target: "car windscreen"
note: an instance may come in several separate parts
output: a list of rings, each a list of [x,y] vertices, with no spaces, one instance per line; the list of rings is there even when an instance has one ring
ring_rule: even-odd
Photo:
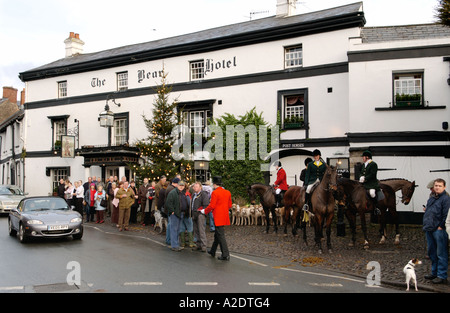
[[[55,210],[68,210],[69,208],[68,204],[67,203],[64,199],[60,198],[53,198],[49,199],[40,198],[36,199],[30,199],[24,202],[24,212],[38,211]]]
[[[12,187],[0,186],[0,195],[23,195],[23,193],[20,189]]]

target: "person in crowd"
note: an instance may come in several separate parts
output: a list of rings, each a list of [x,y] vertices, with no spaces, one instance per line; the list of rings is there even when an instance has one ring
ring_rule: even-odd
[[[134,194],[135,201],[134,202],[131,207],[130,212],[130,223],[133,224],[137,223],[137,215],[139,206],[138,199],[138,190],[136,187],[135,181],[133,179],[130,183],[129,189],[130,188],[131,188]]]
[[[191,249],[196,246],[194,242],[192,212],[190,204],[191,202],[191,195],[189,191],[189,187],[185,182],[185,186],[182,192],[186,199],[188,205],[186,207],[182,206],[181,209],[180,226],[179,230],[180,244],[181,248],[186,246],[186,232],[188,237],[189,242],[188,244]]]
[[[167,179],[166,176],[162,175],[159,180],[155,187],[155,197],[156,203],[155,201],[158,210],[161,210],[161,207],[158,206],[159,201],[160,197],[160,193],[161,189],[163,189],[165,185]]]
[[[119,231],[128,230],[129,223],[130,217],[131,206],[135,203],[135,195],[133,191],[129,186],[129,182],[125,181],[122,187],[117,192],[115,197],[119,199],[119,218],[118,222],[119,226]]]
[[[207,192],[209,198],[210,200],[211,196],[213,189],[212,189],[210,181],[206,181],[202,186],[202,190]],[[210,232],[215,232],[215,227],[214,220],[212,212],[210,212],[207,216],[208,219]]]
[[[445,193],[446,185],[445,180],[439,178],[434,181],[434,195],[428,199],[424,215],[423,216],[423,229],[426,235],[427,243],[427,253],[431,261],[431,273],[425,276],[425,279],[429,280],[434,284],[443,284],[447,283],[448,260],[448,235],[446,229],[446,224],[450,202],[450,197]]]
[[[106,209],[106,205],[102,205],[102,201],[103,199],[106,203],[106,193],[103,189],[103,187],[100,183],[97,187],[97,190],[94,196],[95,200],[96,219],[96,223],[104,223],[104,213]]]
[[[111,188],[112,193],[110,193],[110,197],[113,199],[111,203],[112,207],[111,216],[111,223],[117,225],[115,226],[119,227],[118,223],[119,217],[119,199],[115,197],[117,193],[118,190],[122,187],[123,183],[120,182],[119,184],[115,182],[113,182]]]
[[[58,196],[65,199],[65,192],[66,186],[65,181],[62,177],[59,182],[58,189]]]
[[[145,205],[143,211],[144,209],[144,217],[142,225],[144,226],[153,224],[152,217],[153,212],[154,214],[155,202],[154,200],[155,196],[155,190],[156,182],[152,181],[149,188],[147,190]]]
[[[142,211],[143,217],[141,223],[141,224],[145,225],[145,214],[150,211],[146,209],[147,201],[147,195],[148,191],[151,186],[150,186],[148,178],[143,178],[143,183],[139,188],[137,193],[138,197],[138,202],[141,208],[141,213]]]
[[[172,234],[170,230],[171,222],[170,216],[165,205],[167,201],[168,196],[170,192],[178,187],[178,183],[180,182],[180,178],[176,177],[175,178],[171,180],[171,182],[167,187],[165,193],[165,198],[164,202],[163,211],[167,216],[168,220],[166,232],[166,242],[169,246],[171,243],[171,234]]]
[[[304,185],[306,186],[305,199],[305,204],[303,210],[307,211],[309,209],[311,196],[310,194],[313,186],[321,181],[326,170],[326,164],[322,159],[320,150],[316,149],[313,152],[314,161],[308,164],[305,176],[305,181]]]
[[[107,203],[107,207],[105,212],[107,216],[111,216],[112,212],[112,202],[114,198],[115,197],[111,196],[113,193],[112,188],[112,184],[114,181],[114,176],[110,176],[108,181],[106,185],[106,190],[105,188]]]
[[[87,206],[86,215],[86,223],[95,221],[94,220],[95,208],[95,195],[96,191],[94,183],[91,183],[88,190],[85,191],[84,201],[86,206]]]
[[[211,256],[215,257],[216,250],[219,244],[222,252],[222,255],[217,259],[222,260],[229,260],[230,256],[225,236],[225,231],[224,226],[230,225],[229,211],[232,206],[231,193],[227,190],[222,187],[222,178],[219,176],[214,176],[213,179],[213,187],[214,191],[212,193],[210,202],[206,209],[202,209],[202,213],[207,214],[210,212],[213,212],[215,224],[214,242],[213,243],[210,250],[208,252]]]
[[[182,192],[185,187],[185,183],[176,178],[172,181],[172,185],[176,184],[176,187],[171,190],[168,194],[164,206],[168,214],[170,227],[168,227],[168,232],[170,232],[170,243],[172,251],[181,251],[183,247],[180,247],[179,240],[179,232],[181,217],[181,212],[186,211],[189,207],[188,201],[185,194]]]
[[[66,187],[65,194],[65,198],[69,206],[70,207],[74,206],[73,196],[75,188],[69,180],[66,180]]]
[[[287,180],[287,176],[285,170],[284,170],[280,161],[276,161],[277,178],[274,184],[274,185],[276,196],[276,207],[279,207],[278,208],[282,205],[282,201],[284,194],[288,189]]]
[[[75,210],[80,213],[81,216],[83,216],[83,210],[84,190],[83,185],[81,180],[80,180],[76,182],[75,197]]]
[[[195,182],[192,187],[193,191],[191,203],[192,216],[193,224],[194,238],[196,238],[196,246],[192,249],[199,251],[206,252],[207,243],[206,230],[205,232],[206,224],[206,215],[200,211],[204,209],[209,205],[210,197],[207,192],[203,190],[203,185],[199,182]]]
[[[308,158],[306,158],[304,162],[305,168],[301,171],[300,175],[300,179],[303,183],[303,186],[305,186],[306,172],[307,168],[309,163],[313,161],[309,156]]]

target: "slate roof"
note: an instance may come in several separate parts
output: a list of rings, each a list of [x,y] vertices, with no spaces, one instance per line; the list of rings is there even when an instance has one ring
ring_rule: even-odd
[[[393,26],[377,27],[366,27],[362,28],[361,35],[363,43],[372,43],[392,41],[425,39],[446,38],[450,38],[450,27],[439,24],[420,24],[416,25]]]
[[[278,40],[282,36],[297,34],[302,30],[306,33],[327,31],[331,27],[342,28],[358,26],[362,27],[365,23],[364,14],[362,10],[362,1],[351,4],[329,9],[287,17],[278,17],[274,16],[215,28],[184,35],[110,49],[98,52],[78,55],[62,59],[19,74],[23,81],[43,78],[39,76],[55,76],[64,74],[69,67],[79,64],[97,63],[101,60],[115,60],[123,63],[125,58],[135,58],[136,62],[148,61],[151,53],[154,59],[165,57],[172,57],[183,50],[184,54],[199,52],[198,47],[202,47],[202,51],[206,51],[206,47],[211,46],[210,50],[239,45],[250,44],[257,40],[262,41]],[[61,69],[50,74],[44,72],[54,68]],[[118,66],[113,63],[109,66]]]

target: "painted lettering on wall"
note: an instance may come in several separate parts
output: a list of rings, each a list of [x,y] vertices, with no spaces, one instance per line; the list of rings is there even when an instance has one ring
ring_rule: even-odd
[[[155,78],[162,78],[163,76],[163,71],[151,71],[147,72],[144,70],[138,70],[138,83],[140,83],[146,79]]]
[[[104,80],[97,78],[92,78],[91,83],[91,87],[93,88],[105,86],[106,82],[106,79],[102,79]]]
[[[207,73],[213,73],[216,69],[216,71],[224,69],[228,69],[233,67],[237,67],[237,60],[236,56],[231,59],[226,60],[226,59],[220,61],[216,61],[213,59],[206,59],[205,66],[205,75],[206,77]]]

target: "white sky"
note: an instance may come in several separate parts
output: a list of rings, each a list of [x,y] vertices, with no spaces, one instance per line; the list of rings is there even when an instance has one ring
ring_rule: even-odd
[[[117,47],[160,39],[226,25],[248,21],[251,12],[265,12],[253,16],[258,18],[276,15],[276,0],[129,0],[123,1],[111,0],[0,0],[0,87],[12,86],[20,90],[25,86],[18,78],[18,73],[64,58],[65,54],[64,41],[72,31],[80,34],[80,38],[85,42],[84,53],[89,53]],[[363,0],[366,26],[380,26],[431,23],[436,21],[434,8],[438,5],[438,0]],[[297,14],[321,10],[357,2],[357,0],[302,0],[297,3]]]

